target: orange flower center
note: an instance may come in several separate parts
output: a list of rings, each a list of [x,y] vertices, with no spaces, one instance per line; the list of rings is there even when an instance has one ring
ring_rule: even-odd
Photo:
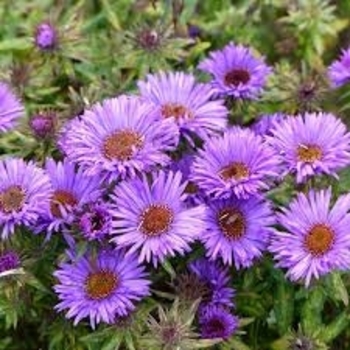
[[[5,213],[9,213],[13,211],[17,212],[21,210],[25,201],[25,193],[21,187],[17,185],[11,185],[5,190],[0,194],[0,210],[4,212]]]
[[[244,163],[240,162],[233,162],[220,170],[219,174],[222,179],[227,180],[231,179],[240,180],[249,176],[249,170],[247,166]]]
[[[313,163],[314,161],[321,160],[322,156],[322,151],[320,147],[316,145],[302,145],[298,146],[297,151],[298,160],[301,161],[309,163]]]
[[[243,69],[234,69],[225,74],[224,81],[224,82],[226,86],[230,86],[231,85],[237,86],[240,84],[247,84],[250,79],[250,74],[247,70]]]
[[[334,242],[334,233],[331,228],[324,224],[316,224],[308,233],[306,237],[304,242],[305,246],[310,253],[315,256],[321,256],[328,252],[331,248]]]
[[[240,238],[244,235],[246,227],[246,223],[245,218],[242,213],[238,210],[234,208],[226,208],[219,211],[217,219],[220,227],[223,233],[227,238],[235,240]]]
[[[190,111],[184,106],[180,104],[174,103],[170,103],[162,106],[161,111],[163,117],[166,118],[173,117],[176,119],[187,116],[188,117],[192,117],[192,112]]]
[[[86,293],[91,299],[100,300],[106,298],[111,295],[113,291],[117,288],[118,284],[118,279],[116,275],[112,272],[107,270],[102,270],[102,271],[90,273],[87,278],[85,282],[85,289]]]
[[[118,131],[108,136],[105,140],[103,146],[103,152],[105,157],[111,160],[116,159],[122,161],[129,160],[133,155],[135,149],[141,149],[143,146],[143,141],[141,135],[133,131],[127,130]]]
[[[51,198],[50,208],[52,215],[58,218],[62,218],[61,208],[59,207],[63,206],[67,206],[74,207],[78,202],[75,196],[70,192],[63,190],[56,190],[53,195],[52,200]]]
[[[163,205],[152,205],[144,211],[141,217],[141,231],[147,236],[151,237],[158,236],[167,231],[172,223],[173,217],[173,213],[171,209],[167,206]]]

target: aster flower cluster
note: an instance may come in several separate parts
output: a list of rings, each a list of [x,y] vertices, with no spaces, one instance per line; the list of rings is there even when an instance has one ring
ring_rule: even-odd
[[[57,134],[56,117],[51,113],[34,115],[29,122],[33,135],[39,140],[47,140],[57,136],[55,152],[44,154],[43,163],[7,156],[0,160],[0,221],[2,242],[9,242],[22,232],[43,236],[46,242],[57,238],[66,249],[53,274],[55,280],[53,289],[57,298],[56,312],[62,313],[76,325],[87,320],[94,329],[101,323],[115,325],[128,316],[151,295],[153,278],[161,269],[174,261],[186,261],[187,273],[176,275],[175,294],[182,303],[200,303],[195,318],[201,338],[227,340],[236,334],[239,324],[234,301],[233,274],[243,273],[269,255],[274,259],[276,268],[282,268],[289,280],[309,286],[322,276],[350,269],[350,194],[344,194],[332,200],[332,188],[312,188],[318,179],[327,179],[327,186],[338,177],[338,172],[350,165],[350,135],[344,122],[334,114],[327,112],[308,112],[290,115],[281,111],[257,116],[254,125],[233,124],[228,106],[233,102],[247,103],[260,98],[273,69],[250,48],[230,43],[222,49],[211,53],[199,64],[198,69],[208,74],[209,83],[200,81],[195,74],[182,71],[162,71],[150,74],[136,83],[136,94],[120,94],[89,105],[78,115],[72,117]],[[0,83],[0,133],[14,130],[25,108],[10,87]],[[60,35],[50,23],[41,23],[35,33],[35,46],[43,52],[56,50]],[[343,57],[329,67],[330,79],[336,87],[347,83],[349,52],[344,52]],[[302,190],[287,204],[280,206],[274,202],[273,191],[283,182]],[[0,256],[0,273],[18,267],[20,263],[18,256],[10,251]],[[151,326],[157,329],[163,318],[152,319]],[[82,241],[85,249],[80,251]]]

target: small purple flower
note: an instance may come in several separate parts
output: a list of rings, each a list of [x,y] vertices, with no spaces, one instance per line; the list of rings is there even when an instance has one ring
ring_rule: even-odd
[[[257,99],[261,93],[272,70],[265,64],[263,59],[255,57],[251,49],[243,46],[230,43],[221,50],[210,53],[210,57],[200,63],[198,68],[209,73],[213,76],[212,84],[216,93],[222,96],[231,96],[237,99]]]
[[[221,256],[224,263],[230,265],[234,264],[237,269],[250,267],[253,263],[255,259],[261,258],[267,246],[270,234],[274,231],[270,226],[275,223],[274,215],[269,203],[262,199],[253,197],[247,200],[242,200],[232,197],[230,199],[213,201],[209,205],[206,218],[207,228],[205,232],[201,235],[201,239],[207,251],[207,256],[214,260]]]
[[[54,191],[50,199],[50,205],[38,224],[36,231],[39,232],[45,230],[50,234],[57,231],[67,224],[72,224],[75,217],[75,212],[83,205],[96,200],[100,197],[101,193],[100,187],[101,183],[99,178],[86,176],[80,169],[77,171],[75,165],[71,163],[66,159],[62,162],[56,162],[52,159],[47,159],[45,168],[49,177]]]
[[[158,173],[154,173],[150,179],[145,175],[141,178],[136,178],[132,181],[125,181],[117,186],[112,197],[115,204],[113,215],[114,217],[112,234],[114,235],[113,241],[117,246],[130,248],[130,252],[140,251],[139,261],[153,262],[155,266],[169,256],[182,255],[191,250],[190,243],[194,242],[203,231],[203,217],[205,208],[201,206],[186,208],[184,201],[186,197],[184,193],[186,182],[182,182],[181,172],[167,172],[161,171]]]
[[[201,336],[201,338],[206,339],[212,339],[219,338],[228,339],[234,334],[238,327],[239,323],[238,317],[235,316],[228,311],[224,307],[210,306],[202,310],[199,320]]]
[[[287,268],[287,276],[293,281],[303,280],[308,287],[312,278],[318,278],[335,270],[349,270],[350,266],[350,235],[349,231],[350,223],[350,194],[340,196],[331,209],[331,189],[316,192],[312,190],[306,195],[301,193],[291,202],[288,208],[283,208],[282,213],[278,215],[278,222],[285,229],[280,231],[275,230],[271,237],[271,243],[269,248],[277,261],[277,267]]]
[[[227,127],[227,119],[228,113],[223,100],[213,100],[213,90],[209,84],[197,83],[193,75],[180,72],[161,72],[154,75],[148,75],[147,81],[140,81],[138,85],[142,98],[151,103],[157,108],[158,114],[163,119],[173,118],[182,134],[188,137],[193,133],[203,138],[214,133],[222,131]]]
[[[277,124],[281,123],[286,117],[284,114],[280,113],[275,113],[273,114],[269,114],[261,115],[257,121],[252,125],[251,129],[257,134],[262,136],[271,134],[271,129]]]
[[[24,115],[24,108],[20,101],[11,90],[11,88],[6,84],[0,81],[0,133],[3,133],[13,129],[17,126],[19,118]]]
[[[17,253],[13,251],[5,251],[7,252],[3,252],[0,256],[0,273],[10,270],[18,268],[20,265],[20,259]]]
[[[189,264],[189,271],[200,279],[205,285],[205,292],[202,297],[201,304],[203,306],[209,305],[214,306],[214,305],[219,306],[220,305],[228,307],[233,307],[234,305],[232,300],[234,296],[235,290],[229,286],[232,284],[229,271],[227,267],[222,267],[218,262],[210,261],[204,258],[201,258]]]
[[[265,142],[261,136],[256,134],[249,129],[231,128],[223,136],[210,139],[204,144],[204,149],[199,151],[192,166],[190,179],[195,183],[208,195],[212,195],[217,198],[226,198],[234,195],[240,198],[247,198],[250,196],[258,194],[260,191],[268,188],[268,182],[269,178],[278,176],[280,158],[272,148]]]
[[[14,233],[16,227],[23,225],[29,227],[37,222],[40,216],[46,212],[49,206],[49,201],[52,194],[52,187],[48,177],[43,170],[39,168],[32,162],[26,163],[22,159],[12,158],[8,158],[0,161],[0,225],[2,229],[1,238],[6,239],[9,235]]]
[[[56,130],[57,118],[55,113],[51,112],[46,112],[48,113],[42,113],[31,116],[29,122],[29,126],[34,136],[39,139],[47,139],[54,136]]]
[[[328,68],[328,76],[334,88],[339,87],[346,84],[350,82],[350,48],[349,48],[345,50],[343,49],[339,59],[333,62]]]
[[[43,22],[36,27],[34,38],[34,41],[37,48],[43,51],[49,51],[53,50],[57,47],[58,43],[58,35],[57,31],[52,24],[51,24],[47,22]]]
[[[106,175],[110,181],[115,180],[120,176],[135,176],[137,172],[149,171],[154,166],[167,164],[170,160],[166,152],[175,149],[178,143],[179,134],[172,120],[160,120],[151,105],[141,101],[138,97],[122,95],[117,98],[104,100],[102,104],[98,103],[80,117],[80,121],[71,122],[65,131],[61,145],[70,160],[80,165],[88,175]]]
[[[100,240],[106,237],[110,233],[112,226],[112,218],[110,209],[107,204],[103,203],[91,203],[84,207],[81,213],[77,215],[78,226],[79,230],[86,239],[91,240]]]
[[[68,318],[74,318],[74,325],[78,324],[84,317],[90,317],[90,326],[94,329],[96,324],[103,322],[109,324],[115,322],[118,318],[127,316],[135,307],[134,303],[140,300],[144,297],[150,294],[149,289],[150,282],[147,278],[144,268],[137,263],[137,257],[134,255],[125,255],[122,251],[114,252],[105,252],[99,252],[97,256],[90,254],[79,258],[75,261],[61,264],[59,268],[53,275],[59,280],[54,289],[60,301],[55,309],[59,311],[68,309],[66,316]]]
[[[271,131],[272,136],[268,137],[269,144],[281,155],[285,165],[285,171],[283,175],[290,173],[296,173],[296,178],[299,183],[304,181],[310,176],[324,174],[332,175],[337,177],[335,172],[349,165],[350,163],[350,135],[344,123],[333,115],[328,113],[305,113],[307,114],[294,117],[288,117],[282,122],[274,125]]]

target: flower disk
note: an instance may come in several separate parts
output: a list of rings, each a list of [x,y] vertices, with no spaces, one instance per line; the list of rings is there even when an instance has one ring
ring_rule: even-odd
[[[342,121],[331,114],[319,113],[306,113],[304,116],[288,117],[283,121],[275,125],[271,130],[271,136],[268,136],[268,142],[277,152],[283,156],[285,168],[284,174],[291,173],[296,173],[297,182],[304,182],[309,176],[324,174],[332,175],[337,177],[335,171],[347,166],[350,164],[350,134],[347,130],[345,125]]]
[[[252,195],[256,195],[260,191],[268,188],[267,182],[269,178],[277,176],[280,162],[279,156],[275,153],[273,149],[265,143],[262,137],[247,129],[234,128],[229,130],[221,138],[212,138],[205,143],[204,149],[199,151],[192,168],[191,179],[196,184],[208,195],[212,195],[217,198],[226,198],[233,194],[240,198],[247,198]]]
[[[213,76],[212,85],[216,93],[222,96],[231,96],[238,99],[256,99],[261,93],[266,83],[267,78],[271,73],[271,68],[266,65],[263,59],[255,57],[250,49],[241,45],[235,45],[231,42],[221,50],[210,53],[210,57],[200,63],[199,68]]]
[[[342,270],[349,269],[350,265],[350,234],[348,228],[350,224],[350,195],[341,195],[331,209],[330,207],[331,197],[331,189],[317,192],[311,191],[306,195],[301,193],[293,200],[288,208],[283,209],[283,211],[278,217],[278,221],[285,231],[274,231],[271,238],[270,251],[274,254],[275,258],[278,262],[278,266],[288,269],[287,276],[294,281],[303,280],[308,287],[312,278],[318,278],[323,275],[327,274],[334,270]]]
[[[55,307],[59,311],[68,309],[67,318],[74,318],[74,324],[79,323],[84,317],[89,317],[91,326],[94,328],[96,324],[102,322],[107,323],[111,323],[115,322],[117,317],[126,317],[134,308],[134,302],[138,301],[149,294],[149,282],[143,268],[137,264],[137,258],[133,255],[126,255],[121,251],[117,252],[101,252],[95,257],[85,255],[73,263],[63,263],[60,267],[53,275],[59,280],[54,289],[61,302]]]
[[[154,265],[163,260],[168,256],[173,256],[177,253],[182,254],[190,250],[190,243],[197,239],[203,228],[204,206],[187,209],[184,203],[186,196],[184,192],[187,183],[182,181],[181,172],[162,172],[154,173],[150,182],[146,176],[129,181],[125,181],[117,186],[112,197],[114,204],[113,216],[114,216],[112,233],[114,236],[112,240],[117,246],[130,248],[130,252],[140,251],[139,261],[152,261]]]

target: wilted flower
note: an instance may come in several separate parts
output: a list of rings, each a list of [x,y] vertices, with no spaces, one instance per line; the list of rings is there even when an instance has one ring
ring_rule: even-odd
[[[0,161],[0,225],[2,229],[1,238],[6,239],[9,235],[14,233],[15,227],[23,225],[29,227],[35,224],[41,215],[42,215],[49,209],[49,201],[52,194],[52,187],[48,177],[43,170],[39,168],[32,162],[27,163],[21,159],[13,158],[8,158]]]
[[[324,174],[332,175],[337,177],[336,171],[349,165],[350,163],[350,135],[344,123],[333,115],[328,113],[308,113],[294,117],[288,117],[283,121],[274,125],[270,132],[272,134],[268,138],[270,144],[282,157],[286,169],[284,174],[291,173],[296,173],[297,182],[304,182],[309,176]]]
[[[277,215],[279,224],[285,229],[280,231],[274,230],[271,237],[270,251],[273,253],[278,266],[287,269],[287,276],[293,281],[303,280],[308,287],[312,278],[318,278],[335,270],[348,270],[350,267],[350,235],[349,231],[350,219],[350,195],[344,195],[339,197],[331,209],[330,207],[331,195],[331,189],[316,192],[312,190],[306,195],[301,192],[291,203],[288,208],[282,209],[282,213]]]
[[[198,68],[209,73],[213,76],[212,85],[216,92],[222,96],[231,96],[238,99],[255,99],[259,97],[266,83],[268,77],[271,73],[271,68],[267,66],[262,58],[256,58],[251,49],[240,45],[235,45],[231,42],[221,50],[210,53],[210,57],[205,59],[200,64]]]
[[[204,148],[198,152],[192,166],[190,179],[209,196],[211,195],[217,198],[226,198],[234,195],[240,198],[248,198],[249,196],[256,195],[261,191],[268,188],[268,182],[270,178],[278,176],[280,161],[278,154],[270,146],[265,143],[263,138],[248,129],[232,128],[227,131],[222,137],[217,137],[210,139],[204,144]]]
[[[334,61],[328,68],[328,76],[334,88],[335,87],[339,87],[350,82],[350,48],[346,49],[343,49],[341,54],[338,60]]]
[[[47,139],[52,137],[55,135],[57,124],[57,117],[55,113],[50,111],[51,112],[45,112],[37,114],[31,116],[29,120],[29,126],[33,135],[37,138],[40,139]]]
[[[0,81],[0,133],[3,133],[15,128],[18,123],[19,118],[24,115],[24,108],[19,100],[11,90],[11,88],[6,84]]]
[[[195,78],[192,74],[188,74],[181,72],[161,72],[154,75],[148,75],[147,80],[137,82],[142,98],[153,104],[157,111],[160,118],[164,119],[173,118],[177,125],[181,133],[188,137],[193,133],[203,138],[214,133],[222,131],[227,127],[227,117],[228,113],[223,100],[213,100],[213,89],[207,84],[197,83]]]
[[[103,322],[108,323],[112,323],[116,321],[118,317],[126,316],[135,308],[134,303],[138,301],[149,294],[149,288],[150,282],[147,278],[144,268],[137,263],[137,259],[135,255],[125,255],[122,251],[114,252],[108,252],[104,251],[99,253],[97,257],[92,255],[86,255],[70,263],[63,263],[53,275],[59,280],[54,289],[61,302],[54,308],[59,311],[68,309],[67,318],[74,318],[75,325],[81,321],[84,317],[89,317],[92,328],[97,324]]]
[[[199,320],[200,327],[201,337],[205,339],[213,339],[218,338],[227,339],[234,334],[238,327],[239,322],[237,317],[235,316],[222,306],[207,306],[201,310]]]
[[[131,252],[139,251],[139,261],[153,262],[154,265],[162,261],[168,256],[182,255],[191,250],[190,243],[194,242],[203,231],[203,217],[205,208],[201,206],[187,208],[184,203],[186,182],[182,182],[181,172],[168,172],[160,171],[152,175],[151,180],[145,176],[120,183],[115,189],[112,198],[114,202],[113,215],[114,219],[112,232],[114,236],[112,240],[117,246],[129,248]]]

